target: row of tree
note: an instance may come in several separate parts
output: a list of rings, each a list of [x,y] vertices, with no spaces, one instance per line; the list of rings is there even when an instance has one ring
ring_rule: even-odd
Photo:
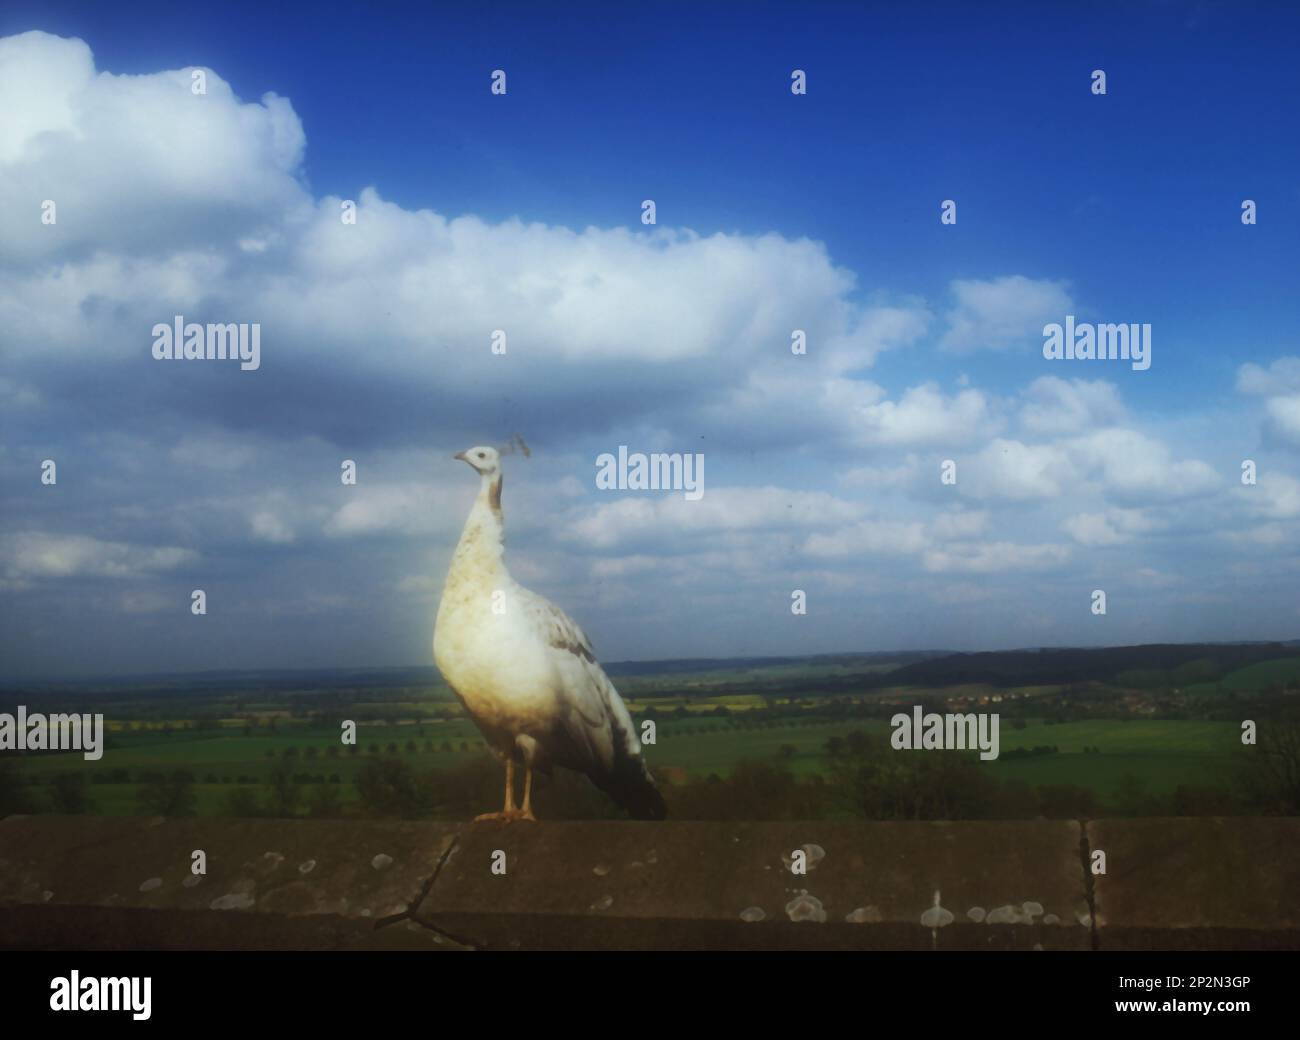
[[[732,820],[851,818],[898,820],[1056,818],[1173,815],[1300,815],[1300,715],[1289,715],[1261,725],[1259,745],[1240,748],[1234,768],[1212,787],[1181,786],[1171,793],[1156,793],[1136,774],[1122,777],[1115,792],[1103,800],[1090,788],[1069,784],[1036,785],[997,779],[970,754],[897,754],[883,737],[858,731],[827,741],[823,773],[797,777],[782,760],[793,757],[793,745],[784,746],[776,759],[741,761],[728,774],[663,785],[672,818]],[[346,811],[372,816],[465,818],[496,804],[500,796],[501,767],[486,754],[447,768],[417,769],[401,756],[369,756],[353,777],[357,805]],[[223,799],[222,812],[232,816],[338,816],[346,814],[340,775],[295,772],[279,761],[262,780],[239,776]],[[83,813],[94,811],[94,800],[84,773],[61,773],[40,788],[22,782],[16,770],[0,762],[0,814],[40,811]],[[610,802],[581,777],[559,769],[553,778],[538,777],[534,796],[540,814],[554,818],[600,818],[618,814]],[[138,810],[146,815],[187,816],[197,811],[196,775],[182,769],[140,775],[136,796]],[[1043,745],[1027,754],[1053,754],[1057,748]]]

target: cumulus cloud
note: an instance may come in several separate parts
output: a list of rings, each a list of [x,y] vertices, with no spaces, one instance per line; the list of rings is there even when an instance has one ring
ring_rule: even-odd
[[[1242,502],[1253,516],[1276,520],[1300,519],[1300,480],[1280,472],[1266,472],[1254,486],[1245,486],[1235,489],[1237,500]]]
[[[909,453],[900,463],[851,467],[841,472],[838,476],[839,481],[846,487],[882,490],[905,488],[916,480],[920,460],[916,455]]]
[[[984,533],[989,524],[989,515],[988,511],[951,510],[938,514],[930,525],[933,535],[941,540],[974,538]]]
[[[80,577],[122,579],[136,578],[152,573],[171,570],[196,560],[199,556],[194,550],[173,546],[155,547],[108,541],[84,535],[63,535],[29,531],[10,534],[0,539],[0,573],[7,588],[24,587],[36,581]]]
[[[459,530],[464,516],[453,516],[446,507],[447,489],[429,483],[382,481],[361,483],[348,489],[348,501],[333,511],[323,525],[325,534],[332,537],[345,537],[390,534],[409,536],[428,536],[436,533],[453,534]]]
[[[39,32],[0,40],[0,94],[24,98],[20,116],[0,127],[0,205],[34,214],[6,244],[11,274],[0,283],[0,319],[13,334],[12,350],[38,364],[54,350],[101,370],[106,394],[129,386],[145,412],[186,409],[210,424],[231,428],[233,415],[336,438],[364,429],[366,438],[409,436],[399,417],[421,397],[440,402],[447,425],[464,425],[482,407],[508,397],[525,402],[523,417],[564,417],[574,430],[604,428],[675,408],[685,414],[753,377],[756,390],[733,403],[770,409],[770,390],[801,364],[816,395],[885,351],[916,342],[931,320],[923,303],[861,300],[853,273],[833,263],[822,243],[774,234],[700,234],[687,228],[568,228],[515,219],[498,222],[399,207],[368,186],[356,194],[356,223],[342,222],[342,197],[313,198],[302,182],[304,130],[288,99],[270,95],[249,103],[209,68],[206,95],[192,93],[191,68],[130,77],[97,70],[87,45]],[[152,326],[180,314],[193,321],[256,322],[262,326],[262,370],[233,384],[229,372],[160,366],[149,357]],[[29,389],[62,408],[68,371],[48,368]],[[794,359],[788,348],[794,328],[807,334],[809,355]],[[58,204],[58,224],[45,227],[37,217],[46,198]],[[493,356],[489,339],[498,328],[507,334],[507,355]]]
[[[207,69],[207,94],[193,94],[190,70],[180,69],[145,75],[116,75],[98,70],[86,43],[36,31],[0,39],[0,95],[10,99],[0,130],[0,195],[10,212],[30,212],[31,220],[14,220],[6,230],[6,258],[10,263],[77,254],[111,242],[116,251],[156,250],[162,242],[174,247],[234,241],[263,227],[272,213],[278,222],[310,201],[297,177],[305,143],[302,125],[287,100],[268,93],[259,103],[242,103],[218,74]],[[57,224],[45,226],[39,218],[46,199],[56,203]]]
[[[1222,479],[1210,465],[1199,459],[1176,459],[1165,443],[1133,429],[1113,427],[1044,444],[1029,444],[1013,439],[996,438],[976,455],[969,466],[959,470],[958,487],[977,498],[1006,498],[1014,500],[1052,499],[1095,490],[1116,501],[1130,505],[1203,496],[1222,487]]]
[[[1068,380],[1052,376],[1044,376],[1033,381],[1023,393],[1024,403],[1020,412],[1020,423],[1028,433],[1040,435],[1054,435],[1079,432],[1116,423],[1124,416],[1124,410],[1117,388],[1112,384],[1102,381]]]
[[[945,395],[932,383],[907,389],[898,401],[884,399],[862,404],[847,413],[858,443],[876,446],[903,447],[959,444],[972,436],[986,436],[995,425],[987,396],[977,389],[964,389],[953,395]]]
[[[1043,326],[1052,321],[1059,321],[1075,307],[1064,281],[1034,280],[1018,274],[987,280],[969,279],[955,280],[950,287],[956,303],[947,315],[948,328],[941,340],[941,346],[948,350],[962,352],[984,349],[1000,350],[1023,345],[1032,340],[1041,347]]]
[[[988,573],[1021,570],[1044,570],[1063,565],[1070,557],[1069,547],[1051,544],[1018,544],[1007,542],[970,542],[927,551],[923,561],[925,569],[932,572]]]
[[[1076,542],[1089,547],[1101,547],[1125,544],[1136,536],[1153,530],[1156,525],[1141,510],[1113,508],[1103,513],[1080,513],[1066,518],[1061,526]]]
[[[851,303],[852,275],[832,264],[822,244],[772,235],[700,235],[687,229],[564,228],[511,220],[494,225],[472,216],[449,218],[431,211],[403,211],[368,188],[361,193],[356,225],[344,225],[339,218],[340,199],[324,198],[285,258],[285,266],[263,283],[258,307],[270,309],[291,333],[371,343],[373,352],[389,341],[394,362],[413,348],[427,356],[441,346],[488,357],[488,338],[494,328],[506,331],[511,352],[562,363],[673,361],[712,357],[722,345],[743,355],[789,356],[790,330],[804,328],[814,346],[871,351],[905,333]],[[392,308],[374,308],[375,286],[383,286]]]
[[[1276,359],[1266,367],[1253,363],[1244,364],[1238,369],[1237,388],[1241,393],[1264,397],[1264,409],[1263,432],[1266,442],[1293,448],[1300,447],[1300,357],[1289,356]]]
[[[228,434],[219,438],[211,436],[203,437],[187,434],[174,444],[170,451],[171,459],[182,466],[208,468],[229,471],[242,470],[252,465],[256,457],[254,444],[234,441]]]
[[[263,510],[255,513],[249,518],[253,536],[259,540],[275,544],[289,544],[295,540],[295,535],[291,525],[286,518],[268,510]]]
[[[1048,499],[1060,497],[1077,482],[1077,472],[1068,454],[1063,447],[1053,444],[1036,445],[1005,438],[995,438],[979,451],[969,463],[959,465],[957,472],[957,487],[977,498],[1005,498],[1015,500]]]
[[[288,100],[272,95],[247,103],[209,68],[206,95],[193,94],[190,68],[130,77],[99,71],[86,44],[35,32],[0,40],[0,95],[23,99],[0,128],[0,200],[8,211],[33,213],[6,235],[6,259],[21,266],[0,289],[0,311],[19,351],[77,350],[102,362],[147,363],[151,326],[183,312],[191,320],[256,321],[263,325],[265,360],[271,371],[332,362],[363,378],[397,378],[468,400],[524,389],[553,403],[587,387],[634,390],[633,402],[677,395],[748,358],[757,363],[788,359],[791,330],[805,330],[816,366],[831,372],[868,366],[877,352],[915,340],[929,320],[923,307],[857,303],[853,273],[833,264],[821,243],[776,235],[698,234],[688,229],[569,228],[402,209],[368,186],[357,195],[357,223],[343,224],[340,197],[312,199],[300,179],[306,135]],[[498,328],[508,333],[508,360],[490,355],[489,336]],[[46,198],[58,205],[58,223],[46,227],[37,217]],[[573,369],[570,378],[538,379],[557,365]],[[689,373],[662,366],[690,360]],[[657,367],[650,383],[637,365]]]
[[[1155,499],[1179,499],[1205,495],[1222,487],[1222,479],[1209,464],[1197,459],[1175,459],[1170,449],[1162,442],[1135,430],[1111,428],[1071,439],[1070,449],[1083,471],[1099,481],[1113,497],[1138,503]]]
[[[811,557],[854,557],[866,554],[916,554],[924,549],[926,541],[922,525],[916,522],[902,522],[886,520],[873,520],[856,523],[828,534],[817,533],[808,537],[803,550]]]
[[[176,610],[178,606],[177,597],[159,589],[128,588],[121,594],[118,605],[122,612],[132,615],[155,614]]]
[[[1282,357],[1275,360],[1266,367],[1253,362],[1244,364],[1239,368],[1237,378],[1237,389],[1242,393],[1267,396],[1300,392],[1300,357]]]
[[[989,388],[979,356],[958,380],[932,366],[935,348],[955,352],[1038,347],[1042,325],[1076,309],[1066,282],[1018,276],[953,281],[947,308],[892,287],[866,286],[812,238],[668,228],[575,228],[457,213],[455,199],[426,198],[440,208],[406,209],[359,182],[355,225],[341,222],[343,197],[314,197],[303,179],[306,133],[289,100],[272,94],[250,101],[209,68],[206,95],[194,95],[188,67],[129,77],[98,69],[85,43],[30,32],[0,41],[0,97],[20,99],[0,122],[0,209],[32,216],[11,223],[0,265],[0,315],[7,369],[0,381],[0,408],[10,420],[0,452],[14,517],[0,545],[0,588],[27,596],[79,593],[75,579],[126,579],[103,595],[128,618],[170,608],[162,577],[200,559],[255,613],[355,612],[345,634],[318,622],[276,642],[334,652],[354,633],[370,660],[427,660],[431,607],[475,485],[450,452],[521,429],[540,449],[527,467],[510,462],[506,508],[512,569],[567,605],[587,604],[599,624],[624,624],[623,656],[680,652],[670,633],[647,648],[646,617],[677,617],[689,643],[700,613],[729,618],[744,639],[768,639],[759,616],[799,581],[819,589],[817,603],[915,595],[942,606],[948,633],[971,604],[991,618],[990,577],[1065,568],[1081,547],[1112,547],[1124,563],[1150,566],[1179,514],[1196,518],[1208,540],[1227,525],[1251,552],[1294,550],[1300,482],[1269,464],[1256,487],[1226,489],[1202,443],[1165,440],[1108,383],[1051,376]],[[704,497],[595,494],[590,460],[620,443],[667,451],[708,448],[710,480]],[[256,371],[152,361],[151,327],[180,313],[192,320],[260,322],[264,365]],[[1256,398],[1271,443],[1300,444],[1300,358],[1240,368],[1238,390]],[[32,459],[59,458],[59,496],[34,481]],[[338,461],[361,459],[360,484],[340,487]],[[939,483],[942,459],[958,459],[957,487]],[[44,199],[58,203],[58,224],[39,222]],[[792,330],[807,333],[807,355],[790,353]],[[495,329],[509,338],[504,357],[488,350]],[[831,621],[821,638],[857,639]],[[880,639],[905,642],[912,632],[895,627]]]
[[[709,488],[699,501],[687,501],[679,492],[663,497],[625,497],[584,510],[564,532],[566,539],[599,549],[608,549],[638,540],[667,538],[677,551],[689,549],[694,539],[725,532],[771,530],[800,530],[837,524],[860,516],[861,507],[823,492],[803,492],[769,486]]]
[[[1276,439],[1289,445],[1300,446],[1300,394],[1272,396],[1266,403],[1267,412],[1266,431]]]

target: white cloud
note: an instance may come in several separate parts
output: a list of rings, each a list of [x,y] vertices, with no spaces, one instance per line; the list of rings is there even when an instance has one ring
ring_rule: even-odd
[[[1286,520],[1300,517],[1300,480],[1280,472],[1265,472],[1254,486],[1241,486],[1235,489],[1235,496],[1253,516],[1274,520]]]
[[[812,342],[809,346],[810,356],[822,363],[832,372],[839,373],[869,367],[881,352],[911,344],[921,337],[930,325],[931,316],[927,308],[919,301],[911,301],[903,305],[872,304],[863,310],[855,327],[848,333],[830,338],[826,343]]]
[[[254,513],[250,518],[250,524],[253,535],[256,539],[274,544],[289,544],[295,541],[295,534],[287,520],[273,512],[264,510]]]
[[[1070,559],[1069,547],[1050,544],[1016,544],[1008,542],[987,543],[975,542],[953,545],[941,550],[931,550],[924,555],[923,564],[926,570],[933,572],[953,572],[986,573],[1021,570],[1042,570],[1060,566]]]
[[[1133,509],[1112,508],[1103,513],[1080,513],[1066,518],[1061,526],[1074,540],[1087,547],[1103,547],[1124,544],[1131,541],[1136,536],[1154,530],[1156,525],[1141,510]]]
[[[271,273],[261,287],[258,309],[274,314],[284,328],[302,337],[329,330],[332,338],[369,344],[373,352],[392,342],[392,356],[425,355],[447,345],[487,357],[488,334],[496,327],[506,331],[512,353],[572,364],[604,359],[665,362],[714,357],[723,346],[732,354],[789,356],[790,330],[803,327],[814,344],[881,345],[872,320],[847,299],[854,285],[851,275],[831,263],[822,244],[777,236],[699,235],[688,230],[569,229],[511,220],[492,225],[471,215],[449,219],[432,211],[405,211],[366,188],[360,196],[356,226],[341,224],[338,198],[322,199],[311,221],[293,241],[283,269]],[[389,306],[374,306],[377,286]]]
[[[983,349],[1006,349],[1033,340],[1041,347],[1042,327],[1049,322],[1062,320],[1075,307],[1064,282],[1032,279],[1016,275],[986,280],[954,280],[951,289],[957,303],[947,316],[949,328],[940,341],[943,348],[959,352]]]
[[[805,541],[804,552],[813,557],[853,557],[865,554],[914,554],[922,551],[926,543],[922,525],[916,522],[902,522],[886,520],[872,520],[857,523],[828,534],[814,533]]]
[[[207,468],[219,470],[240,470],[252,464],[257,454],[253,444],[235,442],[229,434],[216,435],[210,433],[206,436],[185,435],[170,450],[171,459],[182,466]]]
[[[996,438],[979,451],[969,463],[959,463],[957,470],[957,488],[977,498],[1005,498],[1015,500],[1047,499],[1060,497],[1069,488],[1077,484],[1077,473],[1066,451],[1058,445],[1030,445],[1014,439]]]
[[[36,579],[59,579],[77,577],[134,578],[151,573],[171,570],[198,559],[198,554],[192,550],[178,547],[150,547],[110,541],[79,535],[61,535],[38,532],[20,532],[0,538],[0,574],[6,587],[25,587]]]
[[[989,514],[985,511],[972,511],[954,510],[941,513],[931,522],[931,531],[936,538],[944,540],[956,540],[973,538],[983,534],[989,524]]]
[[[1135,502],[1193,497],[1219,490],[1223,481],[1212,467],[1200,460],[1175,460],[1165,443],[1134,430],[1110,427],[1069,441],[1070,454],[1079,460],[1080,467],[1097,479],[1112,496]]]
[[[1124,409],[1115,385],[1101,381],[1067,380],[1052,376],[1037,378],[1024,392],[1025,403],[1021,409],[1020,420],[1025,430],[1033,434],[1050,435],[1076,433],[1101,426],[1112,425],[1124,417]]]
[[[916,479],[920,460],[914,455],[908,455],[901,464],[853,467],[839,473],[839,481],[847,487],[882,490],[906,487]]]
[[[399,533],[407,535],[427,535],[440,530],[449,530],[449,519],[444,500],[434,486],[411,483],[366,483],[350,488],[349,501],[333,512],[324,525],[325,534],[341,537],[387,533]],[[464,520],[460,516],[456,527]]]
[[[1265,523],[1251,526],[1240,530],[1234,529],[1223,532],[1222,537],[1230,544],[1240,547],[1264,548],[1269,550],[1276,551],[1294,543],[1295,537],[1294,524]]]
[[[1142,567],[1136,570],[1131,579],[1136,585],[1155,589],[1164,589],[1176,587],[1184,580],[1178,576],[1166,573],[1154,568]]]
[[[128,588],[122,592],[119,603],[120,609],[126,614],[155,614],[178,609],[177,595],[169,595],[165,592],[157,589],[144,589]],[[180,604],[188,603],[188,596]]]
[[[810,353],[805,368],[829,375],[870,364],[876,353],[915,341],[930,319],[917,303],[862,305],[852,273],[832,263],[822,243],[777,235],[699,234],[686,229],[569,228],[402,209],[369,187],[359,192],[356,225],[342,224],[339,197],[312,199],[300,179],[305,133],[288,100],[271,95],[248,104],[210,69],[206,95],[195,96],[188,69],[131,77],[97,71],[87,45],[37,32],[0,39],[0,95],[24,99],[0,129],[0,207],[34,214],[5,239],[9,259],[46,261],[0,282],[0,316],[18,350],[47,354],[52,347],[94,356],[98,363],[147,359],[152,325],[181,313],[192,320],[257,321],[263,326],[263,359],[278,370],[335,359],[357,376],[397,377],[464,400],[528,391],[532,400],[569,398],[586,385],[644,400],[648,387],[675,393],[774,366],[789,371],[791,329],[806,330]],[[58,202],[59,223],[47,228],[36,217],[43,198]],[[508,357],[493,357],[487,347],[494,328],[508,333]]]
[[[1223,485],[1219,475],[1209,464],[1197,459],[1177,460],[1163,442],[1132,429],[1113,427],[1045,444],[1030,445],[1014,439],[994,439],[967,466],[958,468],[958,488],[977,498],[1006,498],[1016,500],[1053,499],[1095,490],[1118,502],[1129,505],[1194,497],[1212,493]]]
[[[259,104],[242,103],[216,73],[207,69],[207,95],[193,95],[189,70],[175,70],[146,75],[116,75],[96,70],[87,44],[36,31],[0,39],[0,96],[10,99],[0,129],[0,196],[9,212],[30,212],[31,220],[13,221],[6,231],[6,255],[10,260],[46,257],[80,246],[110,245],[123,250],[234,237],[274,216],[277,222],[301,208],[309,199],[296,177],[305,143],[302,127],[287,100],[268,93]],[[45,226],[39,219],[44,199],[57,203],[58,224]]]
[[[933,601],[945,606],[960,606],[988,601],[994,597],[994,590],[986,585],[960,581],[947,582],[930,591],[930,596]]]
[[[579,512],[564,533],[566,539],[601,550],[661,536],[671,540],[679,550],[698,536],[733,531],[775,530],[830,526],[858,517],[860,507],[822,492],[807,492],[768,486],[707,488],[703,498],[689,502],[679,493],[650,497],[626,497]]]
[[[981,391],[966,388],[951,396],[944,395],[934,384],[925,384],[907,389],[898,401],[882,399],[867,403],[861,398],[882,396],[884,391],[872,384],[856,384],[828,394],[829,404],[844,416],[856,442],[863,445],[889,447],[954,446],[987,436],[1000,424],[992,413],[989,401]]]
[[[630,577],[661,571],[664,564],[663,558],[642,554],[631,554],[626,556],[601,558],[592,561],[591,573],[594,578],[601,580]]]
[[[1275,359],[1267,368],[1254,363],[1243,364],[1238,370],[1237,387],[1239,392],[1265,398],[1263,430],[1266,440],[1274,441],[1290,447],[1300,447],[1300,357],[1288,356]]]
[[[1242,393],[1265,396],[1300,392],[1300,357],[1282,357],[1273,361],[1267,368],[1255,363],[1245,363],[1238,369],[1237,388]]]
[[[1076,547],[1133,547],[1113,555],[1128,568],[1168,546],[1152,536],[1176,530],[1190,553],[1228,527],[1252,560],[1295,547],[1300,484],[1262,459],[1259,487],[1236,488],[1197,456],[1214,443],[1157,436],[1128,413],[1107,381],[1039,377],[1020,392],[978,386],[983,372],[888,388],[861,376],[885,352],[921,345],[928,333],[950,352],[1034,346],[1045,323],[1076,309],[1065,283],[1019,276],[952,282],[952,309],[860,286],[819,242],[777,235],[699,234],[685,229],[578,228],[405,209],[366,187],[354,226],[339,221],[341,199],[313,197],[302,179],[303,128],[286,99],[246,103],[210,70],[207,97],[195,97],[187,69],[133,77],[97,71],[82,42],[34,34],[0,40],[0,97],[19,97],[0,127],[0,209],[33,217],[16,223],[0,260],[0,325],[15,366],[0,379],[0,407],[40,421],[27,443],[0,445],[0,463],[33,485],[30,460],[54,453],[81,467],[104,537],[37,535],[53,497],[19,496],[24,513],[0,542],[0,588],[62,577],[140,577],[187,565],[193,550],[129,544],[136,531],[158,530],[157,540],[199,547],[239,581],[238,554],[249,542],[266,581],[300,580],[313,555],[352,569],[317,588],[245,598],[273,610],[339,609],[338,581],[386,603],[393,588],[411,597],[434,598],[473,492],[473,476],[447,459],[520,407],[553,451],[506,479],[511,567],[562,601],[627,611],[629,656],[643,655],[644,618],[676,616],[655,594],[689,589],[691,604],[742,605],[788,578],[852,593],[856,603],[915,586],[924,607],[989,600],[988,617],[1008,610],[982,575],[1050,570],[1087,555]],[[672,451],[707,443],[733,487],[709,485],[703,500],[593,493],[589,447],[646,437]],[[148,360],[152,323],[182,313],[192,320],[257,320],[263,327],[263,369],[255,377]],[[1238,389],[1257,397],[1268,432],[1300,445],[1300,358],[1238,371]],[[111,588],[125,614],[172,603],[161,582],[124,582]],[[66,423],[70,435],[52,446],[36,442],[72,409],[87,409],[86,386],[117,396]],[[363,459],[357,488],[338,485],[337,459]],[[125,414],[159,421],[142,441],[116,425]],[[958,459],[958,487],[939,485],[939,460]],[[826,493],[771,485],[841,486],[861,503]],[[45,197],[59,202],[59,224],[39,223]],[[807,356],[790,354],[790,330],[808,334]],[[502,327],[509,354],[494,358],[488,335]]]
[[[1266,405],[1267,415],[1266,428],[1274,437],[1288,444],[1300,446],[1300,394],[1270,397]]]

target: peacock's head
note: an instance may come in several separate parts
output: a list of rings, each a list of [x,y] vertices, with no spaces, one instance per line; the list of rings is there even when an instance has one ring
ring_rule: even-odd
[[[453,457],[467,463],[479,473],[485,476],[491,476],[497,474],[500,470],[500,452],[493,447],[477,446],[458,453]]]

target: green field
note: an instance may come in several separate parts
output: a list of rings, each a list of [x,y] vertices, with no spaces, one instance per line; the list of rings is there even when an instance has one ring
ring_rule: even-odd
[[[1022,759],[1001,759],[992,765],[999,779],[1018,779],[1033,785],[1072,784],[1094,790],[1104,802],[1119,792],[1126,775],[1144,781],[1151,794],[1168,794],[1179,786],[1224,787],[1240,742],[1237,724],[1199,721],[1104,721],[1027,726],[1024,730],[1003,730],[1002,752],[1018,746],[1056,745],[1060,754]],[[1084,746],[1100,748],[1100,754],[1084,754]]]
[[[916,703],[938,711],[999,713],[1001,758],[971,766],[1002,783],[1014,811],[1027,811],[1024,785],[1041,806],[1089,803],[1064,787],[1087,789],[1098,806],[1141,814],[1143,806],[1212,811],[1240,782],[1239,718],[1274,719],[1294,702],[1300,659],[1274,646],[1193,646],[1171,653],[1168,648],[967,655],[854,656],[666,662],[624,666],[615,679],[633,713],[656,723],[657,739],[645,752],[651,767],[689,802],[693,786],[717,789],[743,760],[775,764],[802,781],[829,774],[827,742],[856,730],[870,732],[887,747],[889,716]],[[34,798],[14,800],[19,805],[76,804],[75,783],[51,786],[61,773],[84,777],[92,811],[122,815],[142,812],[141,789],[151,776],[183,769],[193,776],[198,813],[248,812],[250,795],[261,805],[294,803],[288,792],[269,789],[273,773],[288,774],[303,803],[315,800],[317,813],[338,812],[321,793],[334,792],[343,809],[362,808],[355,781],[364,764],[395,759],[409,768],[424,795],[420,805],[458,806],[451,787],[478,802],[488,749],[443,682],[427,667],[369,672],[239,673],[21,693],[13,701],[42,709],[104,712],[110,740],[101,761],[89,763],[72,754],[34,753],[5,760],[18,778],[11,791],[32,784]],[[341,745],[338,719],[357,720],[357,748]],[[1097,654],[1114,670],[1098,677]]]
[[[1230,763],[1240,734],[1236,724],[1198,721],[1094,721],[1048,725],[1035,721],[1018,730],[1004,722],[999,733],[1002,754],[1016,747],[1057,746],[1059,754],[1019,759],[1002,758],[984,765],[1000,779],[1017,779],[1033,785],[1067,783],[1090,788],[1104,797],[1114,794],[1127,773],[1146,781],[1152,793],[1169,793],[1181,784],[1214,786]],[[687,724],[693,733],[677,735],[671,722],[660,727],[660,745],[649,753],[652,762],[681,767],[690,775],[725,774],[739,759],[756,757],[779,758],[796,774],[810,774],[822,770],[824,745],[829,738],[858,728],[888,738],[889,726],[884,721],[813,724],[739,731],[719,720]],[[782,745],[792,745],[796,750],[790,758],[781,756]],[[1099,747],[1100,754],[1084,753],[1084,747]]]
[[[356,803],[355,774],[373,755],[369,749],[375,747],[378,755],[391,755],[389,744],[397,744],[396,756],[417,769],[448,769],[488,753],[474,724],[464,719],[418,724],[358,726],[358,754],[349,753],[340,743],[338,731],[287,725],[275,734],[245,735],[235,727],[216,732],[177,730],[167,737],[159,730],[130,731],[111,734],[111,743],[99,761],[84,761],[79,754],[29,754],[19,761],[22,774],[43,783],[60,773],[74,771],[85,774],[90,783],[89,794],[96,811],[110,816],[139,814],[137,795],[141,773],[187,769],[195,775],[199,814],[218,813],[231,790],[240,786],[239,777],[250,778],[254,789],[267,782],[273,767],[284,766],[291,772],[327,778],[337,774],[339,793],[345,806]],[[107,776],[122,768],[131,771],[131,783],[95,782],[97,775]],[[414,739],[417,750],[408,752],[406,744]],[[295,757],[284,756],[290,747],[298,749]],[[210,773],[221,782],[206,782]],[[451,751],[442,750],[444,742],[452,744]],[[426,741],[432,741],[434,750],[426,750]]]
[[[365,762],[379,755],[395,755],[417,770],[447,769],[488,754],[475,728],[466,720],[417,724],[360,726],[357,754],[342,749],[335,731],[288,724],[279,733],[246,736],[240,730],[117,733],[101,761],[89,763],[65,754],[25,756],[22,772],[41,783],[73,768],[91,778],[89,793],[97,812],[119,815],[138,813],[138,779],[142,773],[187,769],[195,775],[199,814],[218,813],[242,777],[256,787],[266,782],[273,766],[287,766],[290,772],[337,779],[338,792],[345,807],[357,804],[353,778]],[[1059,753],[1025,758],[1006,757],[981,765],[1001,780],[1019,780],[1031,785],[1068,784],[1092,789],[1104,802],[1134,778],[1152,794],[1168,794],[1181,784],[1216,787],[1225,781],[1239,732],[1235,724],[1199,721],[1094,721],[1054,724],[1031,721],[1018,730],[1004,720],[1000,734],[1002,755],[1018,747],[1056,746]],[[887,739],[890,731],[886,721],[802,721],[749,724],[742,719],[694,718],[659,722],[657,744],[646,751],[652,767],[675,770],[692,779],[726,775],[743,758],[778,761],[796,775],[807,776],[824,770],[826,741],[860,729]],[[129,769],[132,780],[126,783],[94,783],[94,776]],[[297,756],[285,757],[288,748],[297,748]]]
[[[1200,683],[1185,687],[1182,691],[1185,695],[1199,697],[1213,696],[1221,690],[1235,692],[1259,690],[1272,685],[1300,682],[1300,658],[1293,657],[1259,662],[1233,671],[1216,681]]]

